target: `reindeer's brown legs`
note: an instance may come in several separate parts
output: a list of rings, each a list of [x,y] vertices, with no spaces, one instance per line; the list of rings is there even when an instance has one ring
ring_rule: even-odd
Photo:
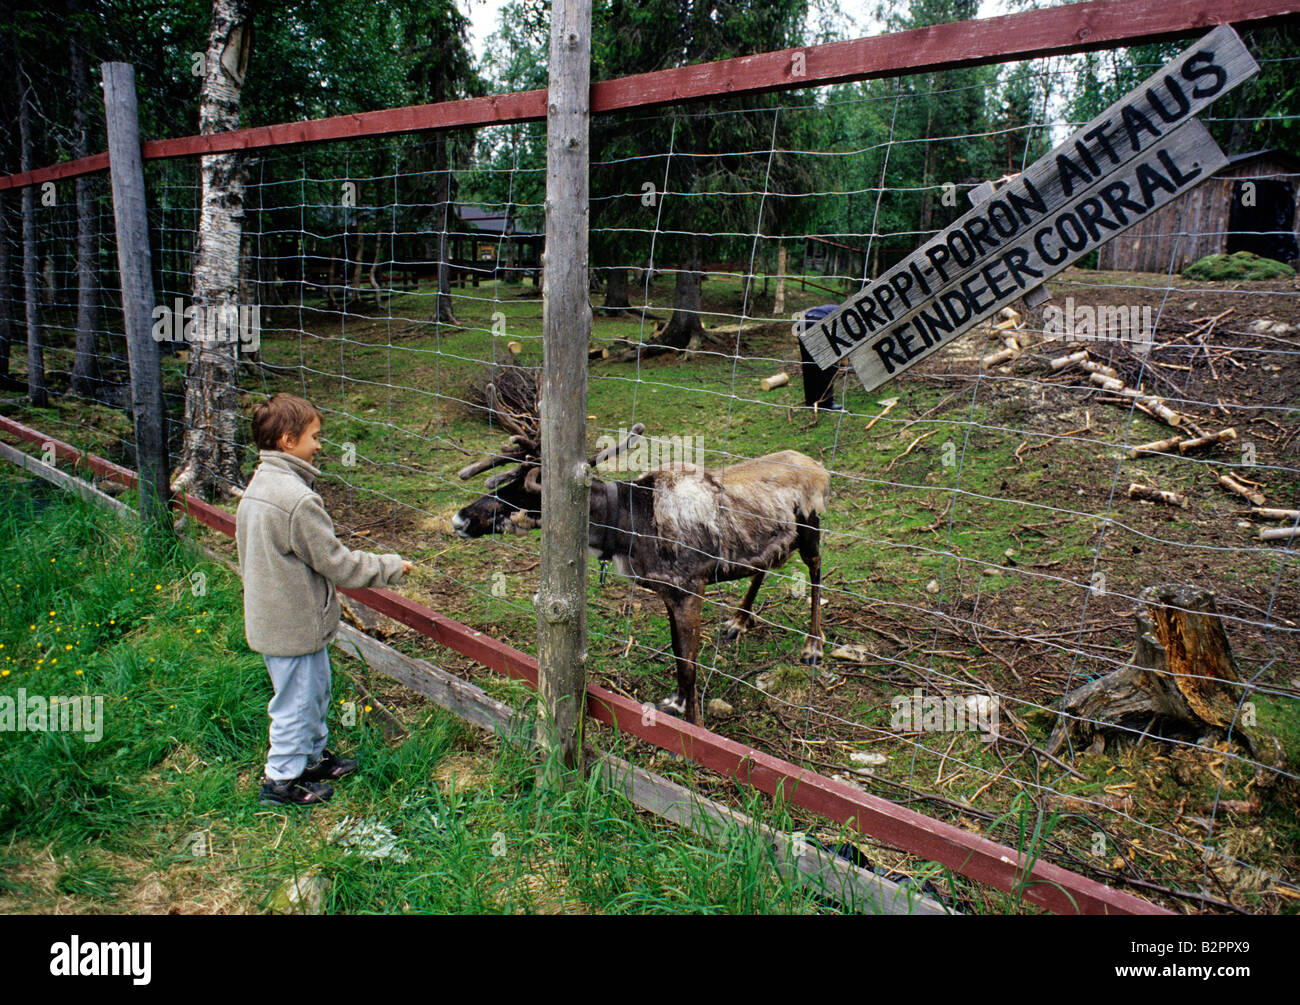
[[[819,549],[820,533],[818,516],[814,514],[807,518],[807,523],[801,523],[798,528],[797,544],[801,558],[808,567],[811,590],[811,622],[809,635],[801,654],[801,662],[808,665],[815,665],[820,661],[824,642],[821,629],[820,602],[820,553]]]
[[[669,616],[677,675],[677,691],[660,703],[661,707],[684,716],[687,722],[694,723],[698,721],[696,690],[696,673],[703,599],[702,590],[693,593],[677,590],[666,591],[662,594]]]
[[[726,619],[723,626],[722,637],[723,641],[731,641],[737,638],[749,628],[753,621],[752,611],[758,591],[766,575],[766,571],[759,571],[752,578],[749,588],[739,609]]]

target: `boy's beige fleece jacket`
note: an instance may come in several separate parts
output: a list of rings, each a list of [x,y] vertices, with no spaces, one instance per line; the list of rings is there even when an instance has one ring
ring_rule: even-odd
[[[252,650],[271,656],[297,656],[316,652],[335,639],[340,618],[340,606],[335,585],[347,588],[376,587],[402,582],[402,558],[396,554],[377,554],[347,549],[335,536],[333,524],[319,495],[310,487],[320,471],[308,462],[284,452],[262,450],[259,463],[238,506],[236,516],[236,537],[244,594],[245,634]]]

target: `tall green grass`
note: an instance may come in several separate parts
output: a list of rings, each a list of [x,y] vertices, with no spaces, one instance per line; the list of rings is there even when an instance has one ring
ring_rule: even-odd
[[[486,740],[457,719],[416,699],[393,702],[407,736],[395,743],[363,711],[352,728],[332,721],[333,745],[361,759],[363,771],[339,784],[331,804],[314,810],[263,807],[256,799],[265,750],[269,685],[261,659],[243,640],[241,587],[234,575],[180,547],[149,548],[137,526],[102,510],[4,473],[0,488],[0,695],[103,695],[105,731],[99,743],[69,733],[0,732],[0,903],[6,910],[265,910],[288,881],[308,873],[326,880],[323,909],[338,912],[831,912],[801,880],[782,878],[759,832],[736,829],[723,841],[703,844],[675,827],[637,812],[624,797],[590,781],[559,793],[534,787],[535,758],[517,739]],[[360,699],[348,672],[359,668],[335,652],[335,703]],[[434,777],[447,757],[470,758],[481,770]],[[366,858],[366,840],[347,848],[338,834],[387,835]],[[779,811],[767,822],[790,828]]]

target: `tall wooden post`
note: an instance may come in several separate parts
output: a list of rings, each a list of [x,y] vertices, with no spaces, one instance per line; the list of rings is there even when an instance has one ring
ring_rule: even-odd
[[[586,463],[587,356],[592,319],[588,287],[588,230],[591,0],[553,0],[547,126],[547,171],[543,319],[544,353],[541,411],[542,449],[542,546],[540,586],[536,601],[539,630],[540,741],[564,767],[580,766],[587,662],[586,592],[590,470]]]
[[[147,525],[167,527],[170,492],[159,345],[152,337],[152,313],[155,305],[133,67],[126,63],[102,63],[101,68],[104,92],[111,181],[122,292],[123,317],[128,349],[141,510]]]

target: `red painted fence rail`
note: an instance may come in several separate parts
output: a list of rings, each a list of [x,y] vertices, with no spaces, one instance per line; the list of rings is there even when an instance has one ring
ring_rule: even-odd
[[[671,716],[657,715],[645,725],[641,703],[589,683],[587,687],[587,714],[594,719],[759,790],[819,814],[871,838],[932,861],[1005,892],[1022,894],[1025,901],[1061,914],[1169,914],[1174,912],[1039,859],[1028,866],[1015,850],[767,754]],[[484,634],[384,588],[341,591],[486,668],[537,687],[538,665],[534,658]],[[57,456],[132,489],[137,475],[128,469],[82,451],[2,415],[0,430],[27,442],[52,446]],[[232,515],[190,495],[171,504],[207,526],[233,537],[235,529]]]
[[[1290,20],[1300,13],[1300,0],[1095,0],[983,19],[949,23],[880,36],[777,51],[597,82],[591,87],[593,115],[720,97],[728,97],[1074,53],[1194,35],[1226,22],[1243,27]],[[148,141],[141,146],[144,159],[150,160],[424,131],[545,120],[546,90],[531,91],[351,114],[195,136]],[[0,191],[107,169],[107,153],[1,177]]]

